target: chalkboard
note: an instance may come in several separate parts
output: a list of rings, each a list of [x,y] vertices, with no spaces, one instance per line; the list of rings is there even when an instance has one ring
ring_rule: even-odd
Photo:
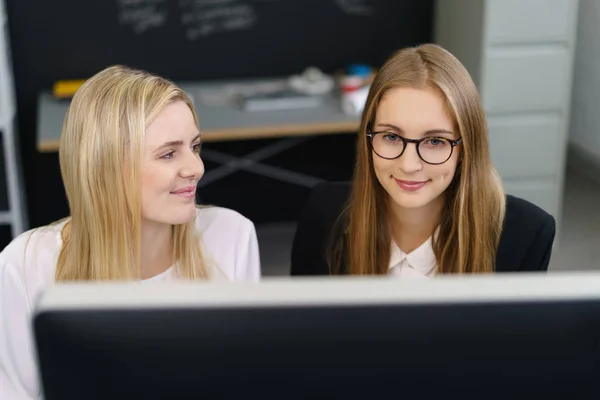
[[[21,142],[30,213],[34,214],[48,208],[48,187],[58,193],[59,201],[64,201],[60,179],[56,172],[54,155],[38,155],[35,148],[36,100],[40,91],[50,89],[56,80],[86,78],[109,65],[118,63],[148,70],[178,81],[280,76],[298,73],[311,64],[329,73],[353,62],[379,65],[397,48],[432,41],[433,0],[5,0],[13,60]],[[31,215],[29,220],[46,222],[47,218]]]
[[[310,64],[329,71],[352,62],[379,64],[397,48],[431,40],[432,1],[394,0],[88,0],[8,0],[8,10],[15,61],[21,74],[56,79],[85,78],[110,64],[120,63],[147,69],[177,79],[195,80],[206,79],[282,75],[299,72]]]

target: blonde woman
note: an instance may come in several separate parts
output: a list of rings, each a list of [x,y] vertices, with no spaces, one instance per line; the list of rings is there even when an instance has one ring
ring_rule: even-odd
[[[41,290],[55,282],[129,280],[147,282],[167,281],[176,279],[197,280],[226,279],[233,281],[258,281],[260,275],[259,254],[254,226],[251,221],[231,210],[215,207],[197,207],[195,203],[196,185],[205,170],[200,155],[201,140],[194,108],[187,94],[169,81],[142,71],[116,66],[105,69],[87,81],[75,94],[64,121],[59,151],[61,171],[70,207],[70,217],[51,225],[33,230],[18,237],[3,250],[0,256],[0,399],[36,398],[39,393],[30,328],[31,305]]]
[[[547,270],[555,234],[555,220],[551,215],[525,200],[505,195],[498,175],[490,159],[486,122],[476,87],[462,64],[451,54],[437,45],[428,44],[398,51],[385,63],[372,84],[363,115],[357,143],[357,161],[353,183],[322,184],[314,190],[299,221],[292,251],[292,275],[350,274],[355,275],[392,275],[409,278],[427,278],[439,274],[485,273]]]

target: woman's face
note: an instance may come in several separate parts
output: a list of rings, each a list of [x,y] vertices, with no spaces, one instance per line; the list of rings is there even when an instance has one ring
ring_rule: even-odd
[[[446,107],[444,97],[440,91],[432,88],[418,89],[402,87],[391,89],[384,94],[377,108],[373,131],[380,132],[373,137],[373,165],[378,181],[393,201],[392,205],[402,210],[426,209],[433,206],[438,202],[443,202],[443,194],[454,178],[459,158],[459,147],[454,147],[447,139],[452,141],[460,139],[455,124]],[[423,140],[419,145],[420,157],[417,151],[416,143],[407,143],[401,156],[394,159],[386,159],[379,156],[375,151],[387,158],[393,158],[402,151],[404,145],[400,138]],[[427,163],[423,159],[440,164],[434,165]]]
[[[142,161],[142,220],[174,225],[187,223],[195,217],[195,194],[197,184],[204,172],[204,166],[200,156],[200,136],[191,111],[185,102],[179,101],[167,106],[154,120],[147,128]]]

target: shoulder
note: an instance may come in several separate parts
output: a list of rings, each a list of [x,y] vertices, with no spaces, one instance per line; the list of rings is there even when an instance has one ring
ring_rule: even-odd
[[[47,285],[53,283],[56,269],[56,262],[62,245],[61,236],[61,230],[64,223],[58,223],[33,229],[21,234],[9,243],[0,254],[0,285],[6,291],[25,291],[32,300],[37,293]]]
[[[221,231],[233,233],[241,229],[255,228],[251,220],[236,211],[226,208],[214,206],[204,206],[196,208],[195,228],[201,232],[208,230],[215,231]]]
[[[325,219],[325,221],[330,223],[336,220],[343,210],[351,194],[352,186],[352,182],[327,182],[316,185],[311,192],[304,210],[304,214],[309,213],[315,213]]]
[[[62,245],[61,232],[64,222],[41,227],[30,230],[21,234],[11,241],[3,250],[0,254],[0,262],[10,264],[16,266],[23,266],[25,263],[30,264],[35,260],[40,261],[50,261],[57,255]],[[47,265],[47,262],[42,263]]]
[[[497,255],[497,271],[528,270],[543,270],[547,269],[554,240],[556,227],[555,218],[547,212],[529,201],[507,194],[506,201],[506,210],[500,242]]]
[[[541,229],[549,229],[555,225],[555,220],[553,216],[541,208],[526,200],[510,195],[506,195],[506,209],[504,227],[503,232],[513,235],[517,235],[521,234],[526,235],[537,232]]]
[[[233,281],[257,281],[260,276],[260,262],[258,244],[255,227],[252,221],[236,211],[220,207],[211,206],[207,207],[198,207],[196,213],[196,230],[201,238],[207,259],[212,262]]]
[[[351,194],[352,187],[352,183],[348,182],[328,182],[316,185],[312,190],[310,194],[307,202],[298,220],[297,236],[305,237],[308,240],[323,240],[323,234],[328,238],[336,225],[345,208]]]
[[[337,238],[337,224],[351,194],[352,184],[348,182],[319,183],[312,189],[307,202],[299,218],[292,246],[291,257],[291,275],[315,275],[328,274],[329,270],[326,260],[327,249]]]
[[[231,244],[243,240],[247,240],[249,236],[256,236],[254,223],[238,212],[227,208],[213,206],[197,207],[195,223],[196,231],[202,236],[203,240],[207,246],[221,248],[229,243]]]

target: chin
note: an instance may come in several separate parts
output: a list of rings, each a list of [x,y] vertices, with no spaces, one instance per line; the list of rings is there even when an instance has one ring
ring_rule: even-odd
[[[440,195],[437,193],[433,193],[429,190],[420,191],[411,193],[405,192],[401,189],[397,187],[393,187],[388,190],[388,195],[390,195],[392,201],[398,206],[405,209],[418,209],[426,206],[436,199]]]
[[[406,209],[418,209],[423,207],[430,203],[433,199],[428,196],[412,196],[400,195],[391,196],[395,204],[400,207]]]
[[[196,207],[194,206],[188,209],[184,210],[178,210],[174,211],[169,215],[165,215],[166,218],[164,218],[165,223],[172,225],[181,225],[186,224],[191,221],[193,221],[196,215]]]
[[[176,220],[178,222],[174,222],[173,225],[179,225],[188,223],[194,220],[196,216],[196,209],[195,206],[192,210],[186,213],[179,216]]]

